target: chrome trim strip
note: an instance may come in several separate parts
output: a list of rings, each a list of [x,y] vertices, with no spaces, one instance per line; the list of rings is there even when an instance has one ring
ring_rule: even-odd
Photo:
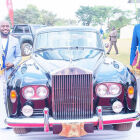
[[[48,108],[44,108],[44,132],[48,132],[49,130],[49,109]]]
[[[103,130],[103,125],[102,112],[102,106],[98,106],[96,109],[98,118],[98,130]]]
[[[44,124],[44,120],[43,116],[41,119],[41,117],[35,118],[8,118],[10,117],[6,118],[6,123],[10,125],[11,123],[11,125],[14,124]],[[104,115],[102,116],[103,122],[107,121],[111,121],[115,120],[116,121],[128,119],[136,119],[140,118],[139,113],[134,113],[130,114],[124,114],[108,115]],[[87,122],[85,123],[92,122],[97,123],[98,121],[98,117],[96,116],[92,117],[94,118],[86,119],[70,120],[54,120],[51,116],[49,119],[49,124],[55,124],[70,123],[76,123],[74,122],[78,123]],[[132,121],[127,121],[130,122]],[[110,122],[109,124],[111,124]],[[107,126],[107,123],[106,124]]]
[[[84,68],[84,69],[79,67],[73,66],[67,66],[62,68],[61,68],[54,71],[49,74],[54,75],[71,75],[84,74],[92,74],[92,71]]]

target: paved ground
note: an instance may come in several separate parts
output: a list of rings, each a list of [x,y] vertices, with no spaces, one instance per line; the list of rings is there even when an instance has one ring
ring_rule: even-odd
[[[63,139],[72,140],[140,140],[140,127],[135,127],[135,123],[130,131],[125,132],[121,132],[113,130],[111,126],[107,126],[104,131],[99,131],[95,130],[94,133],[90,134],[87,135],[79,138],[69,138],[61,137],[58,135],[52,135],[52,132],[46,133],[39,130],[34,130],[34,131],[27,134],[21,135],[16,135],[13,131],[12,129],[0,129],[0,140],[65,140]]]

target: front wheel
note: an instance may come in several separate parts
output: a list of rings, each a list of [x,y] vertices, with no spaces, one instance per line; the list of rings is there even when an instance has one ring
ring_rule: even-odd
[[[120,131],[128,131],[132,128],[132,124],[134,123],[124,123],[122,124],[115,124],[113,125],[115,130]]]
[[[22,56],[29,56],[31,54],[32,50],[32,45],[29,43],[23,43],[21,46],[21,52]]]
[[[29,128],[13,128],[13,131],[17,134],[25,134],[31,131],[31,129]]]

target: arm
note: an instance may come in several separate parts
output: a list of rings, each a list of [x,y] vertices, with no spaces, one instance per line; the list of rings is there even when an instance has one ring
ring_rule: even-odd
[[[21,51],[19,41],[17,40],[16,48],[15,53],[15,58],[16,58],[14,62],[13,63],[15,67],[21,60]]]
[[[137,30],[136,26],[135,25],[133,32],[133,34],[131,46],[130,59],[130,65],[132,65],[134,59],[136,54],[136,50],[138,45],[138,39],[136,30]]]
[[[6,68],[7,70],[12,67],[17,65],[21,60],[21,51],[19,41],[17,39],[16,44],[16,48],[14,53],[15,57],[15,59],[12,63],[8,62],[6,65]]]

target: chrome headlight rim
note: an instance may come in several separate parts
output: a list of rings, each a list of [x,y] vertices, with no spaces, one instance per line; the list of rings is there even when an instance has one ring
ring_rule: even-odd
[[[111,98],[114,97],[112,98],[117,97],[122,93],[122,85],[119,83],[109,82],[106,82],[102,83],[98,83],[95,88],[96,95],[102,98]],[[101,96],[98,92],[98,88],[102,85],[105,85],[107,87],[107,91],[106,94],[102,95]],[[110,88],[114,87],[112,86],[116,86],[120,89],[119,90],[117,94],[112,94],[112,92],[110,92]]]
[[[121,86],[120,86],[117,84],[113,84],[109,86],[109,91],[110,95],[114,96],[112,97],[117,97],[121,94],[122,90]],[[117,89],[118,91],[114,94],[112,90],[114,90],[110,88],[119,88]]]
[[[24,116],[28,117],[32,116],[33,112],[33,110],[32,106],[31,106],[27,104],[26,106],[25,104],[22,108],[22,111],[21,111]]]
[[[43,86],[39,86],[38,88],[37,86],[36,93],[38,97],[38,98],[45,99],[49,97],[49,91],[47,87]],[[47,92],[43,95],[44,96],[40,95],[40,93],[42,90],[45,92]],[[40,90],[41,90],[41,91],[40,91]]]
[[[22,88],[22,95],[24,99],[29,100],[43,100],[49,97],[49,88],[47,86],[43,85],[28,85],[30,86],[26,86]],[[42,95],[42,97],[38,94],[38,90],[41,88],[42,88],[46,91],[46,95],[44,98]],[[28,98],[28,94],[26,92],[28,89],[33,91],[33,92],[32,96],[29,96]]]
[[[123,109],[123,105],[121,101],[117,100],[112,104],[112,110],[116,113],[120,113]]]
[[[33,87],[31,86],[27,86],[29,87],[25,87],[22,93],[23,97],[27,100],[31,100],[34,96],[35,95],[35,91]],[[27,91],[28,90],[32,90],[32,92],[33,92],[31,96],[27,97],[29,94],[30,93],[26,93]]]
[[[101,83],[97,85],[96,88],[96,95],[100,97],[103,97],[107,94],[108,88],[104,83]],[[106,93],[103,95],[100,94],[98,90],[100,89],[98,88],[104,88],[102,87],[106,88]]]

